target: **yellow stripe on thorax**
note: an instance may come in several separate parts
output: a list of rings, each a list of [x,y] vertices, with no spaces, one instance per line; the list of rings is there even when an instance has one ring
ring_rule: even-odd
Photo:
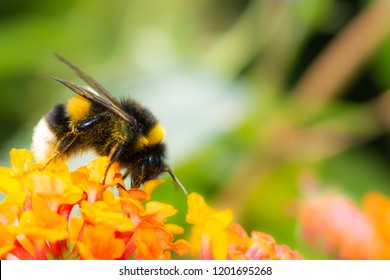
[[[145,146],[151,146],[160,143],[164,139],[165,135],[165,131],[162,125],[158,123],[148,132],[149,133],[145,136],[140,136],[138,140],[137,147],[140,149],[144,147]]]
[[[74,97],[69,99],[67,103],[67,109],[70,116],[73,121],[77,121],[85,119],[88,115],[90,110],[90,102],[88,101],[84,98],[80,96],[76,96]]]

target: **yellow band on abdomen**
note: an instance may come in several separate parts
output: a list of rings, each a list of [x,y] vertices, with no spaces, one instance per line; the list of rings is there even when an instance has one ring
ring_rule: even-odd
[[[69,99],[67,103],[67,109],[71,119],[77,122],[77,121],[85,119],[88,115],[90,110],[90,102],[84,98],[80,96],[76,96],[74,97]]]

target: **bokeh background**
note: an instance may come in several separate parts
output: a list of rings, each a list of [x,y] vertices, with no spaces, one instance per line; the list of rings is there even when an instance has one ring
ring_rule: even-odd
[[[29,148],[34,125],[56,104],[63,102],[71,96],[69,91],[43,74],[48,73],[76,83],[81,83],[75,74],[53,57],[52,52],[61,54],[98,80],[117,97],[131,96],[151,109],[166,127],[169,161],[175,173],[190,192],[197,192],[204,196],[209,204],[218,209],[233,208],[236,221],[243,225],[247,231],[258,230],[271,234],[280,243],[285,243],[309,259],[338,257],[333,253],[303,241],[297,212],[299,203],[313,184],[322,189],[335,189],[355,202],[359,208],[362,197],[374,189],[385,195],[390,195],[390,148],[389,144],[390,108],[389,90],[390,80],[390,0],[224,0],[80,1],[22,1],[0,0],[0,166],[10,166],[9,153],[11,148]],[[169,176],[162,176],[167,182],[155,191],[153,198],[172,204],[180,211],[171,221],[183,225],[187,209],[185,196],[173,186]],[[94,156],[88,155],[72,160],[70,164],[75,168]]]

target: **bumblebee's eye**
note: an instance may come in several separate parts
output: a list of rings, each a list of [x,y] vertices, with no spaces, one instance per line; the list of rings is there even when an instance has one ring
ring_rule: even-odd
[[[160,158],[158,156],[154,155],[150,155],[149,157],[148,155],[147,161],[149,166],[155,166],[159,165],[160,162]]]

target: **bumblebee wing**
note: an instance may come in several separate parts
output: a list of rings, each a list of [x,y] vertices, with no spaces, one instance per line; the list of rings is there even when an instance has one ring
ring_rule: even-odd
[[[125,112],[110,100],[106,99],[99,95],[91,91],[84,87],[76,85],[72,83],[53,76],[48,76],[54,80],[59,82],[64,85],[70,89],[74,92],[86,99],[92,103],[98,104],[102,106],[108,110],[112,112],[126,121],[130,124],[130,125],[135,126],[137,122],[135,118],[132,117]]]
[[[117,99],[107,90],[94,79],[79,68],[58,54],[54,54],[57,59],[65,64],[69,67],[74,71],[75,71],[77,75],[99,94],[104,96],[113,104],[120,110],[121,106]]]

